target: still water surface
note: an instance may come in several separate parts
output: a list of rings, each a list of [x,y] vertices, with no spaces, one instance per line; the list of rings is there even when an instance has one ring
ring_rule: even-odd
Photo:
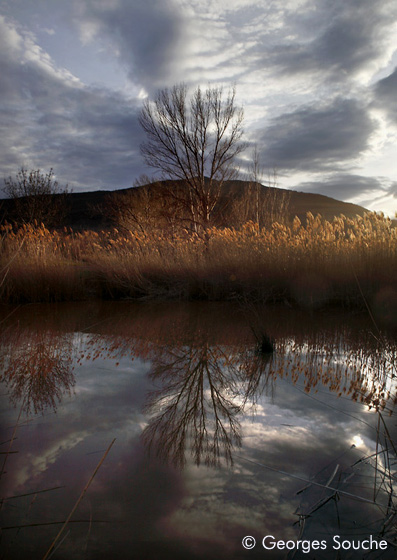
[[[31,306],[4,310],[1,320],[1,493],[2,497],[0,559],[43,558],[66,520],[111,442],[115,441],[56,544],[52,559],[135,559],[380,558],[396,558],[396,418],[393,414],[396,391],[396,333],[379,331],[366,315],[329,312],[306,313],[284,308],[259,308],[220,304],[172,304],[92,303],[54,306]],[[241,542],[246,535],[256,538],[256,546],[248,551]],[[263,549],[263,537],[269,548],[277,541],[289,541],[285,548]],[[372,550],[364,550],[372,534]],[[382,540],[386,549],[377,549]]]

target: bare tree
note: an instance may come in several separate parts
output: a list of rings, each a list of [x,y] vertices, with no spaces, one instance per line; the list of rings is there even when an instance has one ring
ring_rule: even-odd
[[[269,170],[265,179],[265,171],[260,162],[259,154],[256,146],[253,147],[250,163],[248,170],[248,184],[243,196],[236,197],[229,202],[229,214],[231,222],[238,228],[248,221],[252,221],[258,225],[258,229],[266,228],[270,228],[274,222],[285,223],[289,223],[289,207],[291,192],[277,187],[278,180],[276,168]]]
[[[264,196],[262,194],[262,216],[261,227],[265,227],[269,228],[276,222],[284,224],[288,224],[290,220],[289,214],[289,210],[291,195],[291,191],[280,188],[277,186],[278,182],[277,168],[273,168],[268,174],[267,183],[269,188]]]
[[[117,227],[124,231],[135,231],[143,234],[154,231],[158,226],[158,210],[155,205],[154,194],[147,189],[142,188],[136,192],[130,189],[119,192],[113,192],[106,196],[103,205],[100,209],[101,214],[112,221]]]
[[[14,215],[15,221],[19,224],[36,222],[43,223],[50,228],[59,225],[65,216],[67,208],[66,203],[67,187],[60,187],[58,183],[54,178],[54,173],[52,167],[47,174],[41,173],[40,169],[28,171],[22,167],[15,177],[9,177],[4,179],[4,183],[3,192],[14,201]]]
[[[258,150],[255,144],[252,154],[252,158],[250,167],[249,171],[250,175],[249,198],[251,198],[254,193],[253,199],[254,199],[254,206],[255,220],[259,228],[261,227],[260,219],[261,215],[261,203],[260,205],[261,200],[260,191],[263,190],[262,184],[263,169],[260,163]],[[253,193],[251,192],[254,188],[255,192]]]
[[[159,92],[154,102],[146,101],[140,114],[140,123],[147,135],[147,141],[141,145],[141,152],[147,164],[160,172],[163,179],[183,180],[188,189],[174,189],[173,193],[177,202],[184,205],[195,231],[207,230],[215,207],[219,199],[224,181],[236,178],[238,171],[235,165],[237,156],[245,147],[241,141],[242,133],[243,111],[235,106],[235,88],[229,90],[225,98],[222,88],[208,88],[203,92],[199,86],[188,101],[187,96],[187,86],[181,83],[170,90],[164,89]]]

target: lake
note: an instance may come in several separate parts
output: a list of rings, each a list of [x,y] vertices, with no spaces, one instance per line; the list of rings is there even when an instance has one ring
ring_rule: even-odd
[[[134,303],[126,301],[4,307],[1,311],[0,392],[1,422],[1,555],[2,559],[45,558],[64,559],[141,559],[374,558],[395,559],[397,542],[396,455],[396,333],[374,323],[369,314],[337,310],[315,311],[237,303]]]

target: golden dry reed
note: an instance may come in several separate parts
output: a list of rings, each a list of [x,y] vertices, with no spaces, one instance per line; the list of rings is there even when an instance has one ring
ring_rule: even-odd
[[[240,228],[210,228],[205,238],[184,232],[177,235],[159,232],[121,233],[117,230],[96,232],[50,231],[42,225],[27,225],[17,230],[8,225],[0,227],[0,300],[7,303],[72,300],[95,298],[162,298],[214,300],[247,298],[259,301],[280,301],[312,307],[333,303],[360,305],[376,300],[388,302],[389,295],[396,304],[397,252],[397,230],[389,219],[373,212],[353,219],[341,215],[330,222],[308,212],[305,225],[296,217],[290,227],[274,222],[271,228],[260,230],[254,222],[248,222]]]

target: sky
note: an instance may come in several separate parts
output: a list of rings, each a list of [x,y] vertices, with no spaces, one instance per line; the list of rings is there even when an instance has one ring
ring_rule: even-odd
[[[256,146],[264,173],[263,182],[276,170],[278,187],[323,194],[393,216],[397,209],[397,2],[391,0],[223,0],[0,0],[0,178],[16,175],[20,168],[48,170],[53,167],[57,181],[74,192],[131,187],[141,174],[153,175],[154,171],[147,167],[140,152],[140,145],[146,139],[137,119],[144,99],[153,99],[159,90],[185,82],[191,92],[198,86],[236,87],[236,104],[244,109],[244,138],[248,147],[238,162],[243,179],[252,159],[252,149]]]

